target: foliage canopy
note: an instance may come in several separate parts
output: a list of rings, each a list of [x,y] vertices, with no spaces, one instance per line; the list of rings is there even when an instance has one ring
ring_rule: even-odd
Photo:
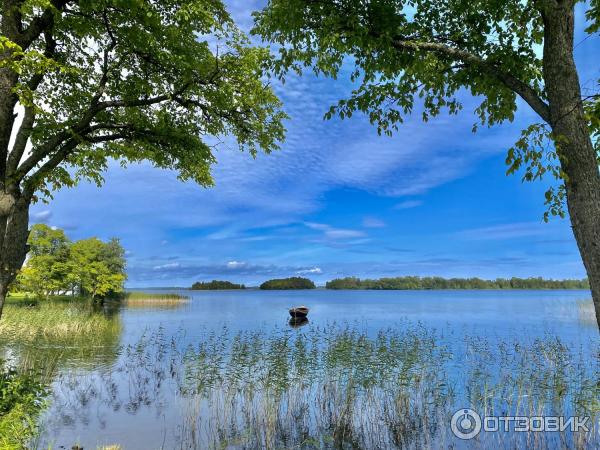
[[[43,224],[37,224],[32,227],[29,240],[30,249],[30,257],[21,271],[17,279],[17,288],[32,292],[41,297],[47,297],[53,294],[69,292],[94,298],[106,296],[122,292],[124,283],[126,279],[124,251],[117,239],[111,239],[107,244],[96,238],[81,240],[73,243],[67,238],[62,230],[51,228]]]
[[[262,77],[262,67],[269,58],[269,50],[253,47],[232,21],[220,0],[86,0],[26,0],[6,3],[3,13],[3,34],[0,40],[0,71],[14,84],[10,98],[2,97],[2,101],[24,106],[23,121],[5,167],[0,167],[0,187],[18,185],[27,196],[39,191],[48,197],[55,188],[73,185],[82,178],[99,183],[110,158],[126,163],[147,160],[157,167],[176,170],[183,180],[191,179],[202,185],[211,185],[210,166],[214,161],[212,147],[221,136],[230,135],[253,154],[259,149],[272,151],[283,136],[283,114],[279,100]],[[0,123],[1,134],[9,133],[17,123],[7,120]]]

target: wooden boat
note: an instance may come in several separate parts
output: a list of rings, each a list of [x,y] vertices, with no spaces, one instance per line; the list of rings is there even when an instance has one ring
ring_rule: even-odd
[[[305,306],[297,306],[299,307],[294,307],[289,309],[289,313],[292,318],[306,318],[309,312],[309,308]]]

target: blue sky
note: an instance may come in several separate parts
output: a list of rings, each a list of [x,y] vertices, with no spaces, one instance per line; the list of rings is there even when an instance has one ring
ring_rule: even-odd
[[[35,205],[30,219],[63,228],[73,240],[93,236],[104,239],[119,237],[127,251],[129,286],[187,286],[198,280],[224,279],[254,285],[273,277],[304,275],[320,283],[332,278],[350,275],[369,277],[408,275],[474,276],[489,278],[516,276],[567,278],[586,276],[567,220],[554,219],[548,224],[543,223],[545,182],[522,184],[519,176],[506,177],[505,152],[518,138],[520,130],[537,119],[522,103],[514,123],[472,133],[476,100],[464,95],[465,110],[458,116],[443,115],[424,125],[417,114],[408,118],[392,138],[378,136],[365,118],[355,114],[350,120],[322,120],[329,106],[347,94],[352,86],[344,77],[336,81],[305,75],[275,86],[290,117],[287,138],[281,151],[253,159],[228,141],[219,148],[214,173],[217,187],[206,189],[176,180],[176,175],[144,164],[122,169],[116,164],[110,167],[103,188],[84,183],[74,189],[59,191],[50,205]],[[576,58],[584,87],[593,88],[600,75],[598,60],[600,53],[599,39],[577,32]],[[228,0],[229,10],[244,30],[251,26],[250,12],[260,7],[264,1]]]

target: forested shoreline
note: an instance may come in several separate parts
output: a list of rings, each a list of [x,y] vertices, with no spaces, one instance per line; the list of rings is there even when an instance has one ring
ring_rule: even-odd
[[[335,290],[350,290],[355,289],[378,290],[430,290],[437,289],[441,290],[492,289],[589,289],[589,283],[587,279],[570,279],[562,280],[544,279],[540,277],[522,278],[513,277],[509,279],[499,278],[492,280],[488,280],[475,277],[471,278],[454,278],[407,276],[401,277],[392,277],[376,279],[362,279],[355,277],[350,277],[335,279],[327,282],[325,288]]]

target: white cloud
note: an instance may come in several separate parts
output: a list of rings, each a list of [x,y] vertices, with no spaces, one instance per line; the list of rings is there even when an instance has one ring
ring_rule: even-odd
[[[310,222],[305,222],[305,225],[309,228],[314,230],[321,231],[324,239],[329,240],[342,240],[358,238],[364,237],[367,235],[362,231],[358,230],[350,229],[335,228],[330,225]]]
[[[154,266],[152,270],[159,271],[171,269],[176,269],[181,267],[180,263],[169,263],[167,264]]]
[[[238,268],[247,266],[247,263],[238,261],[230,261],[225,265],[230,269],[238,269]]]
[[[402,202],[394,206],[394,209],[409,209],[417,207],[422,205],[424,201],[418,200],[408,200],[403,202]]]
[[[296,271],[297,274],[321,274],[323,273],[322,269],[318,267],[313,267],[315,268],[303,269]]]

